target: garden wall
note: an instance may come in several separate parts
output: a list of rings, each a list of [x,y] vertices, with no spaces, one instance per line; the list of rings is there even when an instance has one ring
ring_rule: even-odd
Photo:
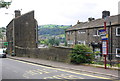
[[[69,59],[68,54],[69,56],[71,49],[72,51],[72,48],[60,47],[52,47],[48,48],[42,48],[28,49],[24,49],[16,48],[15,52],[16,50],[16,55],[22,57],[36,58],[49,60],[56,61],[65,62],[69,62]]]

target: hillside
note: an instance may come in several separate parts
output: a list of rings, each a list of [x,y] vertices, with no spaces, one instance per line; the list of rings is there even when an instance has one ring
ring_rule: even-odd
[[[38,26],[38,35],[40,35],[45,36],[43,35],[47,36],[45,35],[49,36],[53,36],[54,34],[54,36],[64,34],[66,29],[72,26],[70,25],[56,25],[50,24],[48,25],[42,25]]]

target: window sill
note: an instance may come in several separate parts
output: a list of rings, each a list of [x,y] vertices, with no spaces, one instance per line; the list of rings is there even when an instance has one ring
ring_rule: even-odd
[[[93,37],[100,37],[100,35],[93,35]]]
[[[120,57],[120,55],[116,55],[116,57]]]
[[[120,35],[116,35],[117,37],[120,36]]]

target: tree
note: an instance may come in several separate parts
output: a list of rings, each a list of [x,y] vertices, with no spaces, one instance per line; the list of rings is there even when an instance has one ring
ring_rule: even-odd
[[[50,39],[49,40],[49,44],[53,46],[53,45],[58,46],[59,46],[60,42],[59,39],[55,39],[55,37]]]
[[[49,44],[53,46],[54,44],[55,38],[51,38],[50,40],[49,38]]]
[[[59,39],[55,39],[54,41],[54,45],[59,46],[60,42]]]
[[[0,28],[0,39],[4,38],[3,37],[3,32],[7,31],[6,30],[6,29],[7,28],[4,27]]]
[[[41,44],[48,45],[49,44],[47,39],[45,40],[39,40],[40,45]]]
[[[8,10],[8,8],[11,4],[12,0],[11,2],[6,2],[3,0],[1,0],[0,3],[0,8],[7,8]]]
[[[91,63],[93,59],[94,55],[90,47],[89,47],[85,45],[81,44],[82,45],[75,45],[75,46],[72,51],[71,55],[70,53],[71,62],[76,64],[85,63]]]

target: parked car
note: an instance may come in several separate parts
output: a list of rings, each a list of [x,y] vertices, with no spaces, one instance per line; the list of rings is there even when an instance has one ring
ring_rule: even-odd
[[[6,58],[6,54],[4,50],[5,49],[0,49],[0,57],[2,58]]]
[[[11,56],[16,56],[14,52],[12,52]]]

